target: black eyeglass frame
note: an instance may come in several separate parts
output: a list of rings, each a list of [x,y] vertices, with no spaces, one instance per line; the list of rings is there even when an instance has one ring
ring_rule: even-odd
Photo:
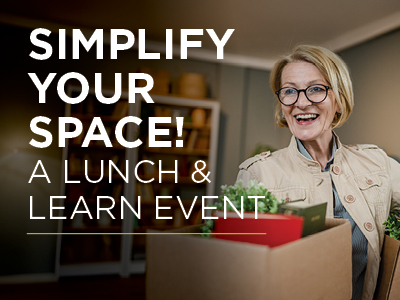
[[[300,95],[300,92],[304,92],[306,98],[312,103],[320,103],[324,101],[327,97],[329,89],[332,89],[332,87],[321,84],[314,84],[309,86],[304,89],[297,89],[293,87],[286,87],[282,88],[275,92],[276,96],[277,94],[278,99],[283,105],[288,106],[294,105],[298,100]],[[313,86],[324,86],[326,89],[326,94],[322,101],[313,101],[308,98],[306,91],[308,89]],[[292,103],[290,104],[286,104],[282,102],[279,96],[280,91],[287,88],[291,88],[296,90],[297,92],[297,96],[296,100]]]

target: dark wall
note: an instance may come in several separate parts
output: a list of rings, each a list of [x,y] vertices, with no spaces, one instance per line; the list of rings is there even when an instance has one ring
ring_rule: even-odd
[[[0,129],[0,169],[1,201],[0,217],[3,224],[0,230],[3,245],[0,249],[0,256],[1,262],[0,275],[27,273],[52,272],[54,270],[56,239],[50,236],[27,236],[26,232],[45,231],[53,232],[57,230],[56,220],[29,220],[29,196],[34,196],[34,213],[38,215],[48,215],[49,205],[49,195],[59,195],[60,187],[61,161],[62,150],[54,142],[50,147],[43,149],[38,149],[29,145],[29,141],[34,137],[30,130],[30,120],[36,116],[46,116],[53,119],[48,128],[56,139],[57,135],[57,118],[64,115],[64,103],[58,100],[55,83],[51,85],[47,93],[47,104],[38,104],[38,91],[27,74],[31,72],[36,72],[42,81],[49,72],[65,73],[70,67],[67,62],[63,62],[53,58],[46,61],[36,61],[28,56],[33,48],[30,42],[30,30],[1,25],[0,30],[4,43],[2,47],[2,67],[0,73],[1,90]],[[44,163],[51,181],[49,185],[44,178],[35,179],[30,185],[28,181],[39,158]],[[57,45],[57,39],[51,36],[48,40]]]
[[[0,247],[0,275],[35,273],[53,273],[55,264],[56,238],[49,236],[27,236],[26,232],[57,232],[57,224],[55,220],[29,220],[29,198],[33,196],[33,215],[38,216],[49,216],[49,195],[60,195],[62,150],[57,145],[58,117],[64,116],[64,103],[59,99],[56,88],[59,77],[68,72],[78,72],[85,76],[90,84],[94,84],[94,75],[97,71],[103,74],[103,86],[114,87],[114,73],[122,73],[123,88],[128,88],[128,73],[135,73],[141,66],[149,67],[156,71],[162,69],[169,70],[173,83],[182,72],[193,72],[205,75],[209,89],[209,97],[218,99],[221,105],[218,151],[216,170],[215,195],[219,195],[221,184],[234,184],[240,163],[253,153],[258,142],[277,148],[286,146],[291,133],[286,129],[276,128],[273,117],[275,100],[268,84],[269,72],[222,64],[176,58],[171,60],[138,60],[137,51],[119,51],[117,60],[109,60],[109,47],[104,45],[104,60],[96,60],[96,48],[91,49],[88,53],[82,48],[79,60],[72,60],[71,55],[72,43],[69,37],[66,44],[67,60],[58,60],[58,34],[53,32],[46,40],[53,45],[53,57],[44,61],[37,61],[28,56],[31,50],[44,51],[31,45],[30,38],[31,29],[0,25],[0,32],[5,42],[2,48],[3,60],[0,74],[2,87],[0,117],[0,183],[2,190],[0,216],[4,225],[0,230],[0,235],[6,247]],[[46,116],[53,120],[47,128],[53,135],[53,143],[49,148],[37,149],[29,145],[31,138],[42,139],[32,133],[29,126],[31,119],[37,116]],[[42,83],[49,73],[57,73],[47,92],[47,104],[38,104],[38,91],[28,75],[29,72],[37,73]],[[27,184],[39,158],[42,161],[51,180],[51,185],[43,178],[35,178],[31,184]]]
[[[33,59],[29,55],[32,50],[43,54],[43,49],[33,46],[30,41],[31,29],[0,25],[0,33],[4,42],[2,48],[2,61],[0,75],[1,88],[0,125],[0,169],[1,201],[0,217],[4,225],[0,227],[0,234],[3,245],[0,249],[0,276],[5,275],[36,273],[53,273],[55,266],[56,240],[55,236],[28,236],[27,232],[57,232],[57,220],[49,220],[49,196],[60,196],[62,161],[62,149],[57,146],[58,118],[65,115],[65,103],[58,97],[57,82],[62,75],[69,72],[78,72],[85,76],[90,85],[94,84],[95,73],[103,73],[103,86],[114,87],[114,73],[122,73],[122,88],[128,88],[128,73],[134,73],[142,66],[150,67],[154,70],[165,69],[170,71],[172,80],[176,80],[181,72],[194,72],[204,74],[207,78],[211,97],[215,97],[217,82],[217,65],[193,60],[153,60],[139,61],[136,51],[119,51],[117,60],[111,60],[108,46],[104,45],[104,60],[97,60],[94,46],[89,52],[81,48],[79,60],[72,60],[72,41],[68,37],[66,45],[67,59],[63,60],[58,59],[58,33],[51,33],[50,37],[39,36],[53,46],[53,55],[49,59],[41,61]],[[28,144],[32,138],[42,142],[44,138],[31,133],[30,122],[35,116],[46,116],[53,121],[45,128],[53,134],[52,145],[41,150]],[[42,83],[50,73],[57,73],[47,91],[45,104],[39,104],[39,92],[27,73],[36,73]],[[47,183],[46,178],[36,178],[28,182],[39,159],[41,160],[52,183]],[[33,216],[46,216],[46,220],[30,220],[30,196],[33,196]]]

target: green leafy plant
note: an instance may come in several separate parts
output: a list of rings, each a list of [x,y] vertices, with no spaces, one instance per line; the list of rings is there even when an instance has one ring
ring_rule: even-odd
[[[395,239],[400,241],[400,207],[396,207],[398,208],[393,209],[389,214],[387,221],[386,221],[382,224],[385,225],[385,229],[389,236]]]
[[[283,200],[279,200],[265,188],[263,183],[259,183],[252,181],[250,181],[248,186],[244,186],[242,181],[238,180],[235,184],[230,186],[226,185],[221,186],[222,193],[219,198],[219,200],[212,206],[217,208],[217,210],[224,210],[224,197],[226,196],[232,203],[235,208],[239,211],[241,210],[241,199],[243,196],[243,210],[246,212],[255,212],[255,198],[249,198],[249,196],[265,196],[265,198],[258,199],[257,204],[257,213],[276,213],[278,210],[278,205],[283,202]],[[214,226],[213,220],[206,220],[205,225],[200,228],[204,234],[203,236],[210,236],[206,233],[211,233]],[[235,209],[227,203],[226,206],[227,211],[232,211]]]

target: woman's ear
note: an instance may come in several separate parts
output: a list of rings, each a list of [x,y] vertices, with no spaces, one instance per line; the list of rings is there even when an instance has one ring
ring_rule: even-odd
[[[336,113],[341,114],[342,114],[341,108],[340,107],[337,101],[335,101]]]

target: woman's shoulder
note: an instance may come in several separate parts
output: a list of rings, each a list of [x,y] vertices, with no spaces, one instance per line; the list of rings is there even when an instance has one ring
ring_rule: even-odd
[[[374,144],[351,144],[347,145],[343,145],[345,152],[354,154],[355,155],[368,156],[370,155],[374,156],[376,155],[382,157],[386,157],[387,155],[384,150],[381,149],[381,148]]]
[[[377,145],[373,144],[350,144],[348,145],[343,145],[345,148],[358,151],[361,151],[375,149],[380,149]]]
[[[239,167],[240,170],[245,170],[252,169],[263,166],[267,164],[274,164],[276,163],[287,155],[287,148],[285,148],[273,152],[269,151],[263,152],[247,159],[240,164]]]
[[[252,180],[256,182],[261,182],[268,183],[269,187],[274,182],[275,178],[280,178],[280,174],[284,174],[286,168],[284,162],[284,156],[288,161],[287,152],[287,148],[286,148],[272,152],[268,151],[254,156],[247,159],[239,165],[239,172],[236,180],[242,180],[246,184]]]
[[[343,145],[343,153],[353,165],[357,161],[361,161],[361,164],[366,166],[371,164],[379,166],[381,168],[387,166],[388,158],[389,158],[385,151],[378,146],[374,144],[356,144],[352,145]]]

